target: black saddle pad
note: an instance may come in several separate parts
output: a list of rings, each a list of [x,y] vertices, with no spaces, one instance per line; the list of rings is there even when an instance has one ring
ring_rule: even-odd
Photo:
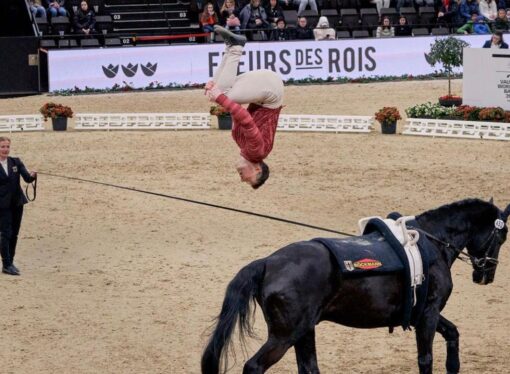
[[[347,276],[386,274],[404,271],[404,265],[385,238],[378,232],[373,232],[366,235],[342,239],[332,238],[316,238],[312,240],[322,243],[335,257],[342,273]]]

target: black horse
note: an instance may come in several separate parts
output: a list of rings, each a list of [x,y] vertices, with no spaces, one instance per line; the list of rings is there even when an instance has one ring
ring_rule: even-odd
[[[282,248],[266,258],[257,260],[244,267],[229,284],[215,329],[203,354],[201,363],[202,373],[215,373],[227,371],[227,355],[232,333],[238,321],[241,340],[247,334],[252,337],[251,318],[251,302],[254,298],[261,307],[268,327],[268,339],[255,355],[245,363],[243,373],[263,373],[282,358],[290,347],[295,347],[299,373],[319,373],[315,344],[315,325],[325,320],[356,328],[392,327],[401,325],[404,281],[402,274],[394,274],[354,278],[342,277],[335,259],[321,243],[315,241],[296,242]],[[455,325],[440,314],[450,295],[453,287],[450,268],[465,247],[473,268],[473,281],[484,285],[493,282],[500,248],[506,239],[507,232],[506,221],[510,213],[510,204],[503,212],[490,202],[474,199],[468,199],[422,213],[415,218],[423,234],[433,239],[436,260],[429,268],[428,294],[421,317],[414,323],[418,352],[418,362],[420,373],[432,373],[432,345],[436,330],[445,338],[447,349],[446,368],[448,373],[458,373],[460,368],[459,353],[459,334]]]

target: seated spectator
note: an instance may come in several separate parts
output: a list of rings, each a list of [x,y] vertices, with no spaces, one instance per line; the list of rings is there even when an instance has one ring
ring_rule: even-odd
[[[241,29],[245,30],[248,29],[251,31],[246,32],[247,40],[253,40],[253,30],[264,30],[268,28],[269,24],[267,19],[267,15],[264,8],[260,4],[261,0],[250,0],[250,3],[245,6],[240,12],[239,18],[241,22]],[[262,33],[263,37],[265,36],[265,33]]]
[[[399,21],[399,25],[395,27],[395,36],[412,36],[412,28],[407,22],[407,18],[404,16],[400,16]]]
[[[327,17],[323,16],[321,16],[318,21],[317,26],[313,31],[314,36],[315,40],[335,40],[336,38],[336,34],[335,29],[331,28],[330,27]]]
[[[67,12],[65,8],[65,0],[45,0],[45,2],[47,6],[47,11],[50,13],[51,17],[62,16],[67,16]]]
[[[220,10],[220,14],[222,21],[223,26],[227,29],[232,31],[239,34],[241,24],[239,18],[238,19],[239,12],[234,0],[225,0]]]
[[[380,15],[382,7],[383,8],[389,8],[390,6],[390,0],[370,0],[370,3],[375,4],[378,14]]]
[[[387,17],[383,17],[382,21],[379,27],[377,28],[376,35],[377,38],[394,37],[395,34],[394,27],[391,26],[391,22],[389,18]]]
[[[75,13],[73,20],[73,24],[74,32],[78,34],[82,34],[89,35],[95,33],[95,25],[96,23],[94,10],[90,8],[86,0],[82,0],[80,3],[80,7]]]
[[[503,49],[507,49],[509,48],[508,44],[503,41],[503,34],[499,31],[497,31],[492,35],[491,40],[486,41],[484,45],[483,44],[483,48],[492,48]]]
[[[295,39],[302,40],[314,39],[314,37],[313,30],[307,25],[307,21],[306,17],[299,17],[297,27],[296,25],[295,34]]]
[[[41,1],[42,0],[30,0],[29,2],[30,8],[34,18],[37,17],[41,17],[46,18],[46,11],[44,7],[42,6]]]
[[[476,13],[473,13],[471,20],[457,30],[457,33],[464,34],[489,34],[490,30],[488,26],[485,22],[484,16],[480,16]]]
[[[273,41],[287,41],[292,39],[291,35],[290,30],[286,28],[286,23],[284,19],[283,18],[279,18],[276,23],[276,28],[271,31],[270,37],[269,39]]]
[[[488,21],[494,21],[494,20],[497,16],[497,6],[495,0],[480,0],[479,5],[480,14]]]
[[[474,13],[479,14],[479,6],[477,1],[475,0],[462,0],[460,4],[459,12],[461,17],[461,21],[462,23],[466,23],[471,20],[471,15]]]
[[[213,5],[212,3],[207,3],[204,8],[204,10],[201,15],[200,18],[200,23],[202,27],[203,32],[210,33],[214,31],[214,25],[218,24],[218,18]]]
[[[510,20],[510,8],[507,8],[506,11],[506,15],[509,20]]]
[[[300,16],[304,10],[305,10],[307,5],[309,5],[311,10],[316,12],[318,15],[318,9],[317,5],[316,0],[294,0],[294,4],[298,4],[298,8],[297,15]]]
[[[439,9],[437,23],[441,25],[451,25],[455,27],[459,27],[464,23],[460,17],[459,8],[459,3],[455,0],[442,0],[442,3]]]
[[[494,21],[493,25],[492,23],[494,33],[495,32],[498,31],[503,31],[501,32],[507,31],[510,29],[509,20],[507,17],[506,10],[504,9],[499,9],[498,11],[498,15]]]
[[[279,19],[284,19],[284,17],[283,10],[279,4],[278,6],[277,0],[270,0],[269,5],[266,9],[266,13],[268,18],[268,22],[273,28],[276,27],[276,24]]]

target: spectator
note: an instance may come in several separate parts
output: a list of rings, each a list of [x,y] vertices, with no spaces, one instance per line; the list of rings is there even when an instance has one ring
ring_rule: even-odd
[[[307,25],[307,21],[306,17],[299,17],[297,27],[296,25],[295,34],[295,38],[299,40],[303,40],[314,39],[314,37],[313,30]]]
[[[387,17],[383,17],[382,21],[379,27],[377,28],[376,35],[377,38],[394,37],[395,33],[394,27],[391,26],[391,23],[389,18]]]
[[[73,24],[74,32],[78,34],[82,34],[89,35],[95,33],[95,25],[96,23],[94,10],[90,8],[86,0],[82,0],[80,3],[80,8],[75,13],[73,20]]]
[[[457,30],[457,33],[464,34],[489,34],[490,30],[486,23],[484,17],[480,16],[476,13],[473,13],[471,20]]]
[[[381,9],[384,8],[389,8],[390,6],[390,0],[371,0],[370,2],[376,5],[377,11],[380,16]]]
[[[272,30],[270,36],[270,40],[275,41],[287,41],[292,39],[289,29],[286,28],[286,24],[284,19],[283,18],[279,18],[276,23],[276,28]]]
[[[506,9],[506,15],[509,20],[510,18],[510,8]]]
[[[411,26],[407,23],[407,18],[404,16],[400,16],[399,21],[399,25],[395,27],[395,36],[412,36],[412,30]]]
[[[307,5],[309,5],[311,10],[318,14],[318,9],[317,5],[316,0],[294,0],[296,4],[299,4],[297,14],[299,17],[305,9]]]
[[[51,17],[62,16],[67,16],[67,12],[65,8],[65,0],[44,0],[47,5],[47,11],[50,13]]]
[[[280,19],[284,19],[283,9],[281,7],[277,2],[277,0],[270,0],[269,5],[266,9],[266,12],[268,19],[269,24],[273,27],[277,27],[277,21]]]
[[[497,16],[497,6],[495,1],[493,0],[480,0],[479,5],[480,15],[484,16],[487,21],[494,21],[494,20]]]
[[[226,29],[231,30],[238,34],[240,30],[240,21],[238,17],[239,13],[238,9],[236,7],[234,0],[225,0],[220,10],[220,15],[223,21],[222,22]]]
[[[395,6],[398,13],[400,13],[400,8],[403,7],[414,7],[413,0],[397,0],[396,2],[396,6]],[[428,7],[428,4],[424,4],[424,0],[416,0],[417,2],[420,1],[420,6],[424,6],[427,5]],[[433,1],[435,0],[426,0],[428,1],[432,1],[432,7],[433,5]]]
[[[201,15],[200,18],[200,23],[202,26],[202,30],[207,33],[210,33],[214,31],[214,25],[218,24],[219,20],[217,15],[214,9],[214,5],[210,2],[205,5],[204,10]]]
[[[506,9],[510,8],[510,0],[498,0],[497,3],[497,8],[500,9]]]
[[[494,32],[499,31],[507,31],[510,29],[509,25],[509,21],[507,17],[506,10],[504,9],[499,9],[498,11],[498,15],[494,21],[493,25],[493,30]]]
[[[461,17],[461,21],[462,23],[466,23],[471,20],[471,15],[474,13],[479,14],[479,6],[477,1],[475,0],[462,0],[460,4],[460,7],[459,12]]]
[[[439,9],[438,16],[438,21],[437,19],[438,24],[442,24],[451,25],[457,28],[464,23],[460,17],[459,8],[459,3],[455,0],[442,0],[442,4]]]
[[[258,30],[256,29],[263,30],[268,28],[269,24],[267,20],[267,15],[264,8],[260,4],[260,0],[250,0],[250,3],[248,4],[241,10],[239,18],[241,22],[241,29]],[[253,35],[252,30],[246,33],[248,40],[253,40]],[[264,38],[265,33],[261,34]]]
[[[45,18],[47,17],[45,8],[42,6],[41,1],[42,0],[30,0],[29,2],[31,11],[33,15],[34,19],[36,17],[41,17]]]
[[[317,26],[313,31],[314,36],[315,40],[335,40],[336,38],[336,33],[334,29],[330,27],[327,17],[323,16],[321,16],[318,21]]]
[[[499,31],[497,31],[492,35],[491,40],[486,41],[484,45],[483,44],[483,48],[490,48],[507,49],[509,48],[508,44],[503,41],[503,34]]]
[[[423,6],[434,7],[435,5],[435,0],[415,0],[417,6],[419,7]],[[477,0],[473,0],[475,1]]]

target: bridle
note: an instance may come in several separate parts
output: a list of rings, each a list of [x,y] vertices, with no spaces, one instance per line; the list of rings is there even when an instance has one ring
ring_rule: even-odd
[[[506,226],[500,215],[494,222],[494,228],[485,240],[481,246],[481,248],[487,248],[482,252],[484,253],[483,257],[479,258],[470,254],[464,249],[460,249],[448,242],[444,241],[433,235],[421,229],[413,227],[416,230],[423,234],[430,239],[443,245],[447,249],[451,248],[456,252],[456,256],[462,261],[471,265],[481,271],[488,271],[497,267],[499,260],[493,256],[498,247],[497,246],[500,241],[501,230]]]

